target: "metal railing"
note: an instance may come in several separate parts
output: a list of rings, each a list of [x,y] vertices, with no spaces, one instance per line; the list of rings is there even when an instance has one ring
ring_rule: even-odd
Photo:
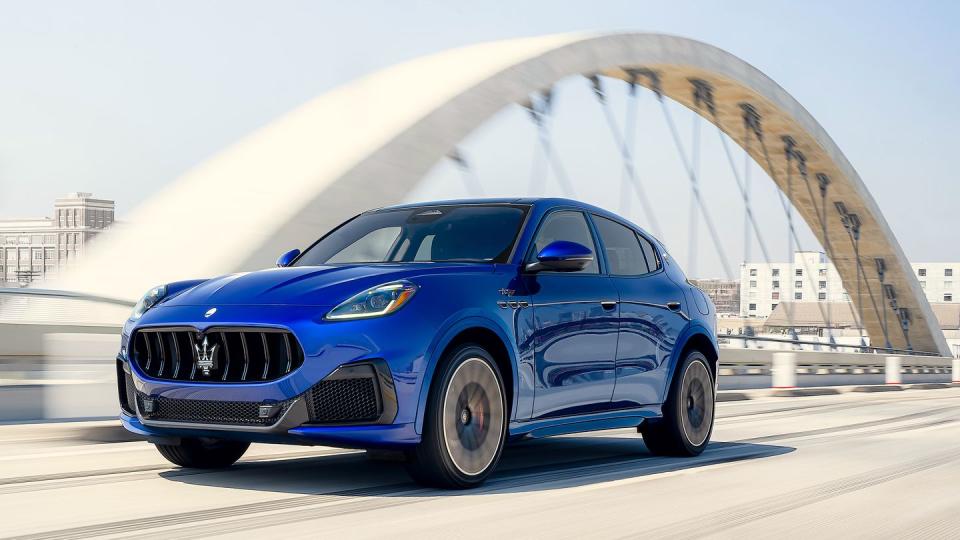
[[[82,300],[109,304],[133,308],[137,303],[127,300],[72,291],[52,289],[0,287],[0,295],[31,297],[56,298],[75,300]]]
[[[793,346],[794,350],[803,351],[803,346],[809,346],[817,348],[836,351],[851,350],[856,353],[863,354],[890,354],[912,356],[941,357],[938,353],[871,346],[856,344],[833,343],[807,340],[758,336],[739,335],[724,335],[718,336],[718,343],[723,344],[732,341],[740,341],[744,343],[744,349],[751,342],[787,344]]]

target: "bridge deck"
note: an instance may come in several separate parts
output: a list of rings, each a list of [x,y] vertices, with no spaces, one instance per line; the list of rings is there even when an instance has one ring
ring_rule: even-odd
[[[510,447],[496,476],[483,489],[457,493],[436,492],[411,486],[398,463],[368,460],[363,453],[322,448],[256,446],[235,470],[216,472],[171,469],[146,442],[93,442],[113,439],[110,422],[0,426],[0,504],[4,517],[3,535],[34,535],[27,538],[120,536],[197,538],[218,535],[269,537],[312,536],[322,529],[326,537],[381,537],[386,530],[395,536],[444,537],[497,537],[508,530],[561,538],[608,537],[642,534],[653,537],[809,535],[814,537],[859,536],[950,535],[960,524],[960,491],[960,388],[862,395],[852,394],[806,398],[771,398],[720,404],[714,444],[698,459],[651,458],[635,433],[620,430],[522,443]]]

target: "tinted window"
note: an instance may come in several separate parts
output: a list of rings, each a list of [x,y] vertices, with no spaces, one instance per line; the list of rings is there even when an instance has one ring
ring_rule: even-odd
[[[587,247],[596,255],[596,249],[592,235],[583,214],[575,211],[557,211],[549,214],[544,220],[537,234],[533,251],[528,262],[535,261],[538,253],[545,247],[551,243],[559,240],[574,242]],[[579,273],[599,273],[599,268],[595,255],[593,260]]]
[[[334,264],[393,262],[432,262],[453,261],[476,262],[505,262],[512,250],[527,211],[527,206],[497,205],[462,205],[411,208],[379,211],[363,214],[339,227],[307,250],[296,262],[295,266]]]
[[[660,268],[661,266],[660,260],[652,243],[642,236],[638,236],[641,247],[648,265],[649,271],[653,272]]]
[[[611,220],[594,215],[594,222],[597,228],[609,266],[610,273],[614,275],[641,275],[649,272],[640,242],[636,234],[633,230]]]

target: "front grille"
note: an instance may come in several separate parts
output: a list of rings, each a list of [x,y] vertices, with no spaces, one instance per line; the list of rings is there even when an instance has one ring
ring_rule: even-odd
[[[119,400],[122,411],[131,416],[136,414],[134,407],[136,393],[131,374],[125,371],[123,361],[117,359],[117,376]]]
[[[342,368],[326,379],[315,385],[308,393],[308,405],[312,423],[360,423],[377,421],[383,411],[378,381],[372,365],[362,365]]]
[[[203,333],[191,328],[147,328],[138,330],[133,339],[132,353],[138,367],[150,377],[167,380],[196,380],[206,382],[258,382],[274,380],[288,374],[301,366],[304,358],[302,348],[291,333],[283,330],[266,328],[244,329],[223,327],[210,329]]]
[[[145,414],[144,400],[148,397],[141,393],[137,393],[137,404],[142,416],[148,420],[197,423],[203,424],[252,425],[271,425],[287,411],[294,400],[278,403],[278,408],[267,418],[260,417],[260,402],[206,400],[180,399],[160,397],[153,397],[153,411]]]

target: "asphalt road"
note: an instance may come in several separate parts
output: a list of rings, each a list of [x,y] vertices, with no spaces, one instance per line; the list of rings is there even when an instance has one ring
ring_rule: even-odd
[[[411,485],[399,463],[373,459],[361,452],[315,447],[255,446],[233,470],[213,472],[171,468],[146,442],[110,442],[118,433],[109,422],[0,426],[0,537],[43,538],[202,538],[218,536],[269,538],[499,538],[506,537],[593,538],[647,537],[790,538],[955,538],[960,537],[960,388],[796,398],[770,398],[721,404],[713,443],[699,458],[679,459],[650,457],[636,432],[617,430],[519,443],[508,447],[498,472],[483,488],[466,492],[440,492]]]

